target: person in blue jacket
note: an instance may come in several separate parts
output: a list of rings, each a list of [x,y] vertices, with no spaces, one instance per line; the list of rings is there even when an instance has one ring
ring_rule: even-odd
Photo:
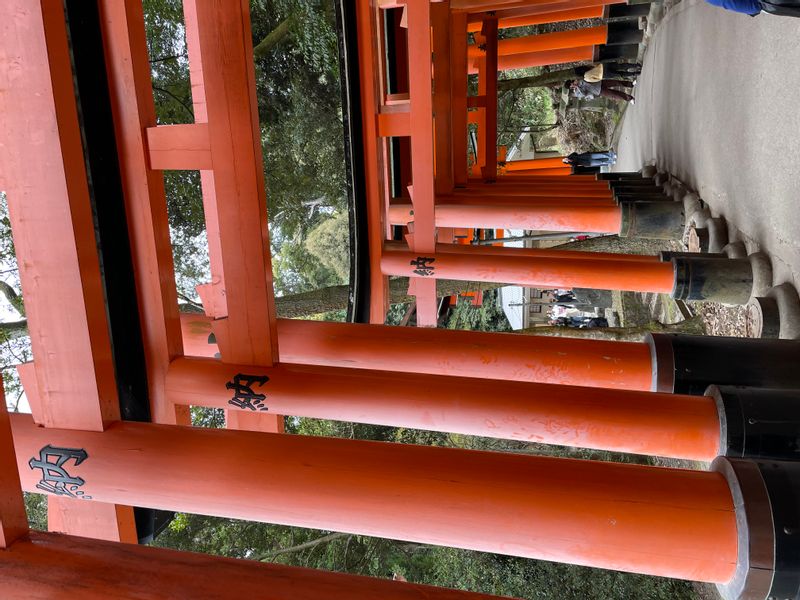
[[[727,10],[755,16],[763,12],[781,16],[789,16],[800,17],[800,0],[706,0],[707,3]]]

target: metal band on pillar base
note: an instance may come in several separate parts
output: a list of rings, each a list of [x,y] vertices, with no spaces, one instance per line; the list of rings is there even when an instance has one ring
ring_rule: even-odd
[[[633,44],[605,45],[600,45],[595,48],[593,62],[606,62],[621,59],[632,60],[636,60],[638,56],[639,46],[638,42]]]
[[[627,187],[617,186],[613,192],[614,198],[618,203],[629,202],[672,202],[673,198],[664,194],[661,190],[647,187]]]
[[[644,179],[653,181],[650,178],[646,178],[639,172],[632,171],[634,172],[618,172],[602,173],[598,173],[596,178],[599,180],[621,180],[625,179],[636,180]]]
[[[647,190],[657,191],[663,194],[664,193],[663,188],[655,185],[651,179],[643,179],[625,179],[609,180],[610,187],[615,189],[619,188],[624,189],[630,189],[638,191]]]
[[[639,237],[651,239],[663,239],[667,240],[680,239],[683,233],[685,220],[682,203],[656,201],[652,202],[620,202],[621,218],[620,237]]]
[[[676,258],[672,259],[675,276],[675,283],[671,297],[680,300],[709,300],[731,304],[747,304],[752,294],[754,278],[752,262],[747,259],[733,259],[723,260],[699,256]]]
[[[800,358],[800,340],[777,340],[653,333],[647,335],[646,340],[651,349],[652,367],[652,391],[701,394],[711,385],[734,385],[786,389],[800,389],[800,370],[797,365]]]
[[[800,405],[800,390],[782,390],[712,385],[705,391],[705,395],[714,398],[718,410],[721,430],[720,443],[720,455],[737,458],[796,460],[800,459],[800,419],[797,418]]]
[[[728,259],[729,257],[724,253],[704,253],[690,252],[668,251],[659,251],[659,257],[662,262],[671,262],[673,258],[693,258],[699,256],[709,259]]]
[[[642,3],[633,5],[621,4],[606,5],[604,12],[604,18],[608,20],[611,19],[637,19],[640,17],[648,17],[652,3]]]
[[[739,541],[736,573],[728,583],[716,585],[724,600],[794,600],[800,596],[800,462],[736,459],[720,457],[712,465],[712,469],[722,474],[728,482],[735,506]]]

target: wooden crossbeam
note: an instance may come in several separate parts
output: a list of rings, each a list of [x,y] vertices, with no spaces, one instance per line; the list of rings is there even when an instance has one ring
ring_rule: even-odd
[[[23,380],[25,390],[37,412],[37,421],[45,426],[101,431],[120,415],[93,216],[84,159],[63,5],[51,2],[34,3],[16,0],[0,5],[4,30],[0,40],[0,53],[15,57],[14,61],[0,61],[9,70],[2,78],[7,82],[0,100],[4,144],[0,145],[0,170],[4,175],[11,220],[35,363]],[[93,517],[52,523],[54,527],[77,534],[136,541],[132,509],[113,505],[83,506],[76,502],[74,508],[82,514],[95,513]],[[47,511],[55,516],[75,502],[68,498],[49,498]]]
[[[174,125],[151,127],[146,129],[151,168],[159,170],[207,170],[212,168],[208,129],[206,122],[185,125]]]
[[[0,549],[5,549],[15,542],[28,535],[28,525],[12,435],[4,393],[0,384]]]

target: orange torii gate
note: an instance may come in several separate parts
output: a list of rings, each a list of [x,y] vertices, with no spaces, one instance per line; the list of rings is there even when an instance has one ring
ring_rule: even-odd
[[[375,126],[368,122],[364,129],[367,172],[377,171],[384,179],[368,186],[371,287],[378,292],[371,296],[370,321],[380,324],[385,313],[384,281],[376,274],[411,276],[410,293],[417,295],[418,326],[433,326],[437,302],[430,278],[436,271],[424,267],[436,260],[442,268],[436,277],[534,286],[595,287],[666,293],[681,299],[712,299],[736,303],[747,302],[759,280],[753,265],[761,266],[760,259],[729,261],[690,256],[669,257],[660,265],[655,258],[635,266],[631,257],[587,257],[579,254],[525,255],[514,248],[497,257],[459,244],[445,254],[441,243],[430,253],[421,254],[414,249],[421,231],[429,242],[432,229],[440,242],[448,242],[452,229],[484,227],[573,232],[591,232],[673,239],[681,237],[686,220],[681,202],[672,202],[650,183],[625,188],[625,181],[600,181],[572,176],[554,184],[550,177],[571,172],[558,158],[504,163],[499,178],[495,147],[497,66],[499,58],[498,25],[504,9],[521,8],[513,3],[498,5],[480,2],[474,4],[432,3],[430,21],[413,19],[407,7],[404,25],[388,12],[401,9],[398,3],[383,3],[362,15],[360,31],[372,31],[371,43],[359,46],[362,84],[362,110],[376,112]],[[420,129],[410,126],[414,108],[403,89],[389,87],[392,78],[373,66],[386,63],[376,57],[389,53],[389,66],[393,56],[383,37],[383,22],[391,22],[398,51],[394,70],[429,79],[426,70],[417,68],[419,56],[412,60],[408,50],[425,46],[407,42],[423,28],[431,39],[434,113],[432,143],[429,124]],[[466,98],[466,30],[470,13],[481,12],[484,53],[478,60],[480,70],[478,97]],[[482,200],[469,193],[478,186],[466,171],[466,125],[463,108],[476,105],[479,131],[486,132],[477,150],[483,181]],[[412,160],[431,156],[423,152],[389,152],[389,146],[397,139],[415,139],[434,156],[433,195],[427,178],[425,188],[413,183],[421,168],[408,168]],[[379,259],[392,236],[391,225],[408,227],[409,255],[390,253]],[[398,176],[389,172],[389,163],[400,163],[400,194],[388,184]],[[509,40],[522,51],[545,36]],[[510,180],[520,187],[512,193],[504,193]],[[590,190],[578,187],[582,182],[596,186]],[[619,260],[632,262],[618,270]],[[498,191],[491,196],[486,190],[493,186]],[[408,196],[401,189],[408,183]],[[364,89],[372,80],[372,90]]]
[[[11,420],[20,478],[24,490],[39,490],[62,480],[93,502],[140,502],[159,508],[381,536],[598,567],[717,583],[727,598],[765,598],[776,589],[785,593],[798,586],[797,573],[783,565],[793,563],[791,536],[799,508],[773,495],[798,484],[800,470],[796,463],[718,459],[710,472],[349,440],[121,422],[101,433],[37,428],[27,415],[13,415]],[[54,456],[64,459],[49,470],[41,465]],[[153,472],[171,474],[155,482]]]
[[[275,360],[282,345],[274,313],[256,127],[247,6],[220,1],[195,4],[204,85],[216,92],[206,95],[208,122],[172,128],[155,125],[140,5],[100,2],[95,29],[103,38],[72,36],[79,93],[86,84],[88,50],[107,58],[109,114],[87,112],[87,94],[77,94],[85,119],[79,122],[63,8],[47,1],[34,11],[7,4],[3,51],[22,38],[13,67],[33,76],[9,78],[0,106],[10,116],[1,153],[34,343],[33,385],[25,383],[36,417],[12,417],[16,468],[4,418],[3,490],[19,488],[13,476],[18,470],[24,487],[79,506],[87,518],[118,517],[131,504],[326,528],[718,583],[732,595],[779,592],[796,584],[794,570],[785,568],[798,507],[780,502],[782,486],[797,486],[798,474],[790,462],[718,460],[715,472],[700,472],[229,430],[204,430],[174,426],[187,418],[179,397],[204,371],[183,357],[163,195],[157,171],[165,165],[196,165],[212,174],[216,193],[231,201],[216,206],[225,291],[225,308],[210,315],[223,361],[200,361],[231,376],[227,405],[258,413],[273,400],[259,390],[271,372],[279,385],[298,386],[298,393],[285,392],[287,401],[302,400],[299,386],[325,383],[323,370],[289,370]],[[59,564],[86,577],[82,583],[101,598],[109,583],[95,577],[115,554],[114,547],[44,535],[27,538],[18,495],[5,493],[0,517],[9,565],[10,589],[23,595],[53,588],[53,579],[26,577],[43,565]],[[118,184],[128,217],[119,231],[104,213],[99,252],[112,252],[108,231],[129,234],[138,311],[121,314],[116,285],[102,279],[91,209],[101,184],[106,192]],[[128,358],[116,319],[131,319],[140,315],[147,394],[153,420],[168,424],[121,422],[117,393],[128,393],[120,362]],[[310,574],[309,585],[336,586],[340,597],[366,590],[384,597],[470,597],[443,591]],[[708,442],[721,442],[720,421],[714,422],[710,398],[674,397],[669,402],[698,405],[706,458],[713,453]],[[205,562],[160,552],[170,576],[190,589]],[[133,550],[123,564],[146,570],[146,553]],[[358,381],[358,371],[339,370],[328,384]],[[431,180],[418,165],[412,175],[428,189]],[[214,406],[216,383],[198,394]],[[100,150],[107,150],[110,130],[112,162],[98,162]],[[428,127],[420,127],[419,142],[427,152]],[[279,571],[295,583],[306,571]],[[440,386],[464,384],[453,378],[435,378]],[[645,440],[658,426],[641,421]],[[248,591],[247,582],[236,582],[225,589]],[[423,209],[427,198],[413,192],[412,199]],[[377,261],[401,252],[383,252],[383,238]],[[753,425],[775,422],[758,414]],[[118,153],[120,181],[112,179]],[[184,382],[180,372],[187,364],[191,376]],[[88,72],[101,80],[106,67]],[[451,418],[469,416],[456,406]],[[783,353],[796,351],[791,344],[778,346]],[[119,578],[134,586],[133,572]],[[750,444],[753,431],[738,431]],[[432,378],[415,381],[421,391]],[[52,548],[70,558],[53,559]],[[560,391],[584,395],[584,390],[565,388]],[[514,396],[543,389],[529,386]],[[229,574],[244,573],[229,562]],[[101,40],[104,52],[89,44]],[[410,23],[425,21],[420,13]]]

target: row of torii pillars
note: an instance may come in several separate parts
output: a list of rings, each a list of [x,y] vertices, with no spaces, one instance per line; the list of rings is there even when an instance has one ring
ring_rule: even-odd
[[[60,514],[57,531],[133,542],[131,505],[280,523],[718,583],[730,597],[765,597],[798,588],[793,550],[798,474],[794,465],[796,428],[783,414],[792,394],[723,387],[732,384],[791,388],[800,385],[792,364],[799,342],[652,335],[648,343],[625,343],[275,319],[247,3],[184,0],[196,123],[159,127],[155,120],[141,5],[110,0],[87,3],[57,3],[10,1],[3,5],[5,90],[0,99],[4,119],[0,154],[35,361],[20,371],[34,414],[3,416],[0,582],[11,598],[78,592],[89,599],[146,592],[153,598],[195,594],[222,598],[269,589],[277,597],[481,598],[486,596],[401,583],[206,557],[27,530],[20,489],[49,493],[50,518]],[[361,79],[369,215],[373,290],[372,321],[384,310],[385,275],[410,275],[423,296],[437,276],[541,284],[564,267],[565,256],[460,251],[435,243],[440,209],[434,203],[432,104],[436,101],[426,69],[408,69],[413,221],[410,252],[393,248],[385,238],[393,209],[376,165],[386,141],[377,130],[380,115],[372,78]],[[702,460],[716,459],[708,472],[269,433],[276,413],[374,423]],[[161,173],[166,168],[201,169],[213,281],[203,292],[207,316],[179,316]],[[675,286],[677,265],[650,258],[577,255],[569,270],[602,273],[595,286],[609,288],[617,271],[660,292]],[[408,3],[408,61],[431,60],[430,18],[439,3]],[[358,2],[361,74],[368,70],[383,7]],[[227,430],[188,428],[188,406],[225,407]],[[625,215],[604,193],[563,199],[581,209],[597,199],[598,214]],[[451,18],[488,6],[476,0],[451,0]],[[150,422],[135,422],[124,412],[144,397]],[[560,178],[566,188],[608,189],[588,178]],[[114,280],[107,266],[130,260],[131,281]],[[500,2],[510,11],[540,6],[542,2]],[[532,178],[521,191],[528,204],[532,187],[556,182]],[[134,310],[123,312],[125,287],[133,284]],[[549,217],[550,201],[525,214]],[[220,358],[184,356],[189,348]]]

